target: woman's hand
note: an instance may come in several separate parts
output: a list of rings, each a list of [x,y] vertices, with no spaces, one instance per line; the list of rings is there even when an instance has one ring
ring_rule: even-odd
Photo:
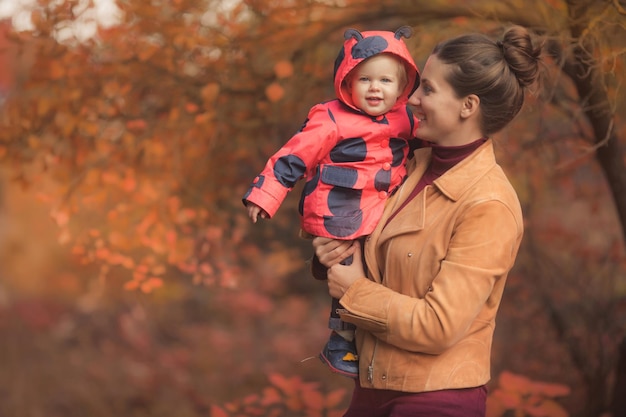
[[[315,253],[321,264],[329,268],[347,258],[354,253],[354,241],[339,240],[322,237],[315,237],[312,241]]]
[[[320,237],[315,237],[312,242],[317,257],[322,264],[328,268],[327,274],[329,293],[334,298],[341,298],[351,284],[355,281],[366,276],[363,267],[361,245],[359,241],[349,241]],[[350,265],[342,265],[341,261],[351,256],[353,257]]]

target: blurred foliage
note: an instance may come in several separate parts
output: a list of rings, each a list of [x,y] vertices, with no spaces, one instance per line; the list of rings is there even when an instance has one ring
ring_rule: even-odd
[[[4,190],[13,210],[8,225],[38,205],[55,223],[57,246],[45,248],[55,260],[51,267],[28,276],[39,287],[23,299],[11,292],[25,286],[15,260],[23,246],[39,244],[49,236],[32,229],[3,239],[20,241],[1,255],[3,282],[0,288],[0,336],[9,342],[1,346],[0,407],[1,415],[215,415],[337,415],[348,404],[351,381],[328,374],[318,361],[301,360],[316,356],[326,337],[327,296],[323,285],[306,278],[310,244],[297,238],[296,189],[272,221],[250,226],[239,199],[268,156],[299,128],[311,104],[332,98],[332,65],[346,27],[392,29],[408,23],[416,29],[408,44],[420,65],[438,40],[473,30],[497,36],[508,23],[524,24],[540,33],[559,52],[546,59],[546,80],[528,100],[523,114],[497,138],[497,155],[520,195],[526,218],[526,237],[503,303],[494,346],[494,389],[490,398],[490,415],[548,415],[597,416],[609,408],[618,345],[626,330],[626,266],[623,237],[611,190],[594,155],[599,145],[587,103],[563,68],[581,45],[590,46],[592,69],[599,72],[606,106],[602,108],[622,149],[626,141],[624,86],[626,40],[623,7],[619,1],[505,0],[374,1],[369,0],[319,1],[118,0],[121,21],[84,40],[67,35],[92,1],[39,1],[32,13],[33,30],[11,32],[9,47],[21,58],[13,63],[15,84],[0,110],[0,159],[4,173],[25,191]],[[41,225],[40,212],[28,218]],[[25,401],[27,391],[38,401]]]

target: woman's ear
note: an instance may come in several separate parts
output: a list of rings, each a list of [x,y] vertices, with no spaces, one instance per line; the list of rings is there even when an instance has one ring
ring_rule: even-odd
[[[471,94],[464,98],[463,105],[461,111],[461,118],[468,118],[478,112],[480,103],[480,99],[476,94]]]

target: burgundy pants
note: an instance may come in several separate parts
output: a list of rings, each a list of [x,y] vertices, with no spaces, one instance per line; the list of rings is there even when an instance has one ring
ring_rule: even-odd
[[[487,390],[486,386],[463,389],[456,389],[416,393],[408,393],[386,390],[362,388],[357,381],[349,408],[343,417],[484,417],[486,412],[486,406]]]

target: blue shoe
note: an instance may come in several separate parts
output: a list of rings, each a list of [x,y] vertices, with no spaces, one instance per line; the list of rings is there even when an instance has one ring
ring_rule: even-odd
[[[358,357],[354,341],[348,341],[335,332],[333,331],[330,336],[329,340],[319,355],[320,359],[334,372],[352,378],[357,378],[359,373],[358,364]]]

